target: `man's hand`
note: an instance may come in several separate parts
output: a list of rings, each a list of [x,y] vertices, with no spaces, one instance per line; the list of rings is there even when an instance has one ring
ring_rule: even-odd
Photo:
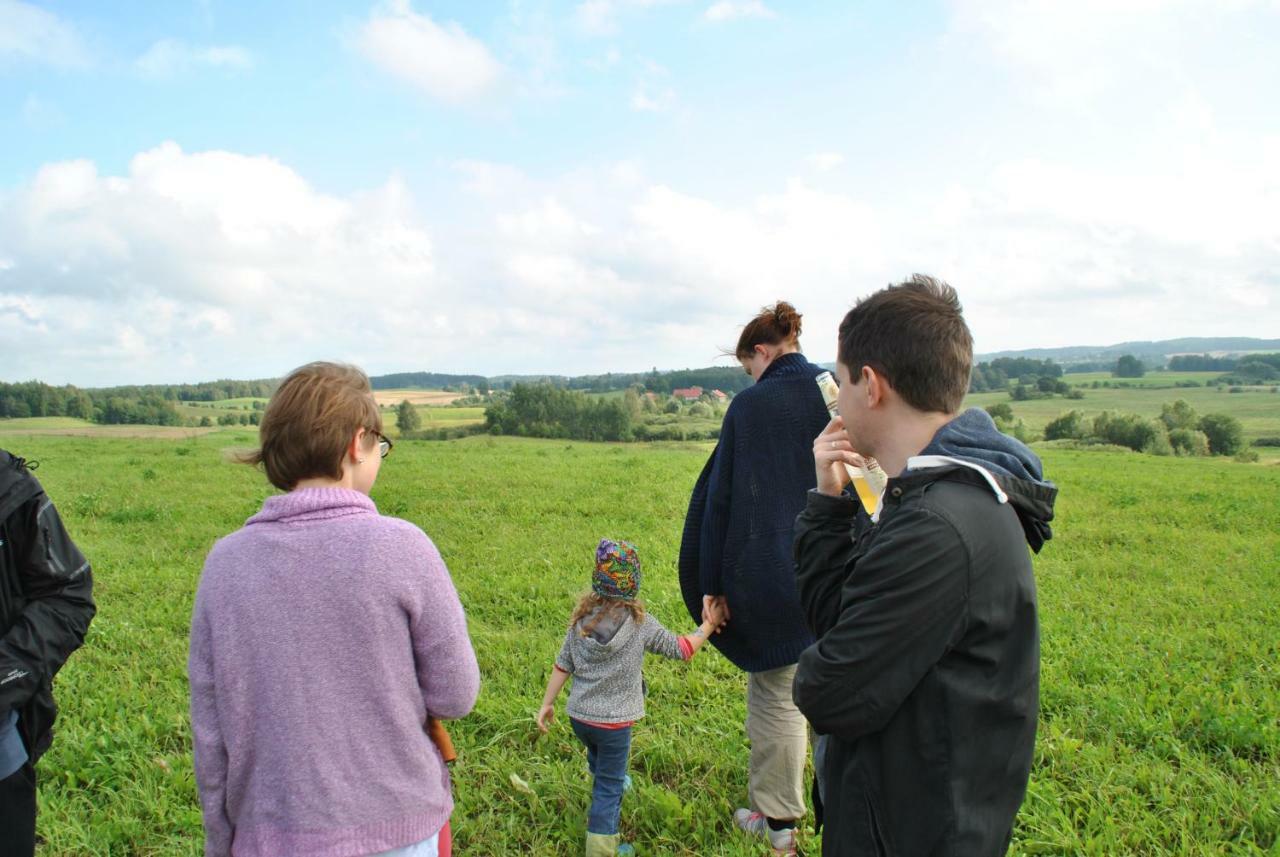
[[[817,489],[820,493],[831,496],[840,496],[845,485],[849,483],[850,477],[845,465],[857,468],[863,467],[864,461],[861,455],[855,452],[844,429],[842,417],[838,416],[832,418],[822,433],[815,439],[813,450],[814,454]]]

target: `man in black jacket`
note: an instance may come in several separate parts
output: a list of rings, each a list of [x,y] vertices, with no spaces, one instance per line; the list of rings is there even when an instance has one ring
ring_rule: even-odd
[[[1006,852],[1033,758],[1038,705],[1039,643],[1035,584],[1028,545],[1037,552],[1048,537],[1056,488],[1043,480],[1039,459],[1022,444],[999,433],[985,411],[960,411],[971,372],[972,341],[953,288],[930,278],[918,276],[861,300],[841,323],[838,348],[839,414],[813,444],[818,482],[796,524],[795,552],[800,599],[818,641],[801,655],[793,688],[795,701],[818,733],[828,736],[821,779],[825,819],[823,855],[998,855]],[[860,465],[863,455],[875,458],[891,477],[873,519],[845,492],[847,465]]]
[[[69,537],[55,508],[23,460],[0,449],[0,857],[27,857],[34,853],[36,802],[35,762],[51,743],[56,710],[51,691],[51,680],[72,652],[80,646],[95,611],[90,565]]]

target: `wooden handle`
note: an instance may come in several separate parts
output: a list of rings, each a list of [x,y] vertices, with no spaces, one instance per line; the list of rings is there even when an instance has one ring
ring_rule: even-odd
[[[443,722],[435,717],[429,717],[427,724],[428,736],[436,746],[446,764],[454,762],[457,758],[457,754],[450,736]]]

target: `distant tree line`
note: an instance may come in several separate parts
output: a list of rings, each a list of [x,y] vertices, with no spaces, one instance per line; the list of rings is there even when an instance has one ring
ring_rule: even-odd
[[[57,387],[34,381],[14,384],[0,382],[0,418],[49,417],[64,416],[108,424],[181,425],[184,421],[175,408],[173,401],[151,391],[130,395],[121,394],[119,387],[106,390],[85,390],[70,385]]]
[[[505,397],[489,406],[485,413],[486,429],[495,434],[601,441],[626,441],[634,438],[633,417],[624,401],[614,398],[593,397],[579,391],[565,389],[545,384],[516,384]]]
[[[371,385],[374,390],[413,388],[461,390],[464,386],[470,390],[486,392],[490,389],[490,382],[486,377],[477,375],[461,375],[424,372],[404,372],[369,377]]]
[[[1063,391],[1067,389],[1065,383],[1059,381],[1064,373],[1062,367],[1051,360],[1038,360],[1030,358],[998,358],[991,361],[977,364],[972,370],[969,392],[1003,391],[1009,389],[1011,384],[1040,389],[1052,392],[1060,383]]]
[[[644,373],[608,373],[596,375],[568,376],[500,376],[488,379],[493,390],[513,389],[517,385],[544,384],[559,388],[595,393],[611,392],[637,387],[645,391],[668,395],[678,388],[702,387],[707,390],[718,389],[729,394],[736,394],[751,385],[752,380],[738,365],[664,371],[654,369]]]

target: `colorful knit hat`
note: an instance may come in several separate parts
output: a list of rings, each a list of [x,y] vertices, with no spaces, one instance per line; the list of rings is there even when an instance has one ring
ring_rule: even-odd
[[[592,582],[592,590],[601,597],[619,599],[626,601],[634,601],[638,595],[641,581],[641,565],[634,545],[626,541],[606,539],[601,539],[596,552],[596,562]]]

